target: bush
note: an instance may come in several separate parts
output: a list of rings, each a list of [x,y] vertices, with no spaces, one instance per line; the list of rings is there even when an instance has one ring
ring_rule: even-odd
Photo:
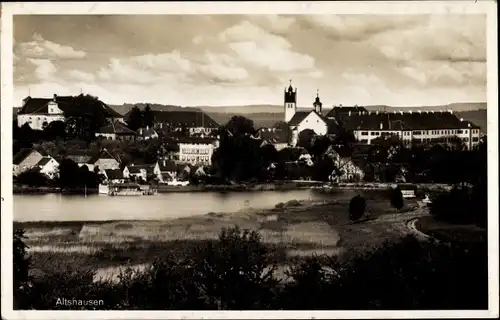
[[[275,268],[272,263],[269,249],[261,241],[260,236],[256,231],[243,230],[236,227],[228,229],[222,229],[218,241],[209,243],[199,248],[196,256],[201,258],[195,260],[195,280],[198,285],[207,306],[212,309],[227,310],[238,310],[268,308],[274,299],[272,289],[278,284],[273,274]]]
[[[453,244],[421,242],[411,236],[395,243],[388,242],[370,252],[361,252],[354,256],[313,257],[291,265],[287,273],[291,281],[283,284],[275,278],[271,251],[261,241],[259,235],[255,232],[231,228],[222,231],[217,241],[208,242],[181,258],[168,251],[144,271],[133,271],[129,268],[120,275],[118,284],[107,281],[93,282],[94,273],[80,265],[66,270],[56,268],[33,282],[32,291],[19,291],[14,295],[15,309],[22,300],[24,309],[90,309],[94,307],[56,305],[56,297],[68,297],[85,300],[90,299],[103,300],[105,304],[97,308],[111,310],[180,310],[225,309],[234,310],[257,309],[277,310],[284,309],[362,310],[380,309],[486,309],[488,305],[488,290],[487,247],[485,243]],[[20,233],[15,238],[14,264],[20,266],[14,283],[27,283],[27,265]]]
[[[30,276],[29,275],[29,270],[31,262],[30,258],[27,254],[28,247],[24,241],[26,238],[24,229],[18,229],[14,231],[13,240],[13,287],[14,305],[14,309],[22,309],[26,306],[23,303],[23,297],[29,295],[29,292],[32,285]]]
[[[390,199],[391,205],[399,211],[404,205],[404,200],[402,192],[400,188],[398,187],[395,188],[391,190]]]
[[[435,198],[430,206],[430,214],[437,219],[443,221],[451,223],[466,224],[474,222],[474,212],[478,209],[471,206],[470,191],[466,188],[458,188],[454,187],[449,193],[444,193],[439,195]]]
[[[349,205],[349,216],[350,220],[354,221],[360,219],[363,215],[365,211],[366,207],[366,201],[364,198],[359,195],[353,197],[350,202]]]

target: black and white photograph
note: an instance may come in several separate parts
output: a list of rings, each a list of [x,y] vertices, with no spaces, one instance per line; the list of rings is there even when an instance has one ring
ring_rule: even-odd
[[[7,319],[144,318],[315,318],[498,317],[498,73],[496,1],[427,2],[211,2],[197,3],[2,3],[1,165],[2,169],[2,316]]]

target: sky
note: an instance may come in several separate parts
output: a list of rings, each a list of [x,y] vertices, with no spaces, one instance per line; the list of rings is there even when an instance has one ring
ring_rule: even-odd
[[[358,15],[128,15],[18,15],[14,17],[14,100],[17,107],[25,96],[50,97],[54,94],[64,95],[91,94],[110,104],[137,103],[144,102],[188,106],[222,106],[264,104],[283,105],[283,91],[291,79],[293,86],[298,88],[298,107],[311,107],[318,91],[324,106],[343,104],[409,106],[438,105],[456,102],[486,102],[486,15]]]

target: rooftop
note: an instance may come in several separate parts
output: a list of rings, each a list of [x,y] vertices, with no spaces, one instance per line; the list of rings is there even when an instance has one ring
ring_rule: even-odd
[[[352,130],[413,130],[457,129],[465,129],[469,128],[478,129],[479,127],[467,121],[463,121],[451,112],[395,112],[391,113],[375,112],[365,112],[361,114],[355,113],[342,119],[345,128]]]
[[[58,104],[58,108],[66,113],[71,112],[80,112],[83,110],[88,110],[92,107],[98,107],[102,109],[106,117],[111,118],[122,118],[122,116],[102,101],[87,95],[71,96],[60,96],[54,95],[54,98],[33,98],[29,96],[23,100],[23,106],[17,114],[39,114],[48,115],[48,106],[49,102],[54,101]]]
[[[199,127],[210,128],[218,128],[219,124],[209,116],[203,112],[199,111],[158,111],[154,110],[152,111],[155,123],[163,123],[168,126],[176,127],[180,127],[184,126],[187,128]],[[125,115],[125,119],[128,119],[130,112]]]
[[[126,126],[126,125],[119,121],[111,121],[109,124],[103,127],[98,130],[98,133],[107,134],[128,135],[134,135],[137,133]]]
[[[45,153],[35,149],[29,148],[22,148],[13,158],[13,163],[14,165],[18,165],[22,163],[26,158],[34,152],[38,152],[43,156],[47,155]]]

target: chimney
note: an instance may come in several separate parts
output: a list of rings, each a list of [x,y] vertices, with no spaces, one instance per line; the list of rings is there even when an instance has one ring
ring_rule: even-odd
[[[351,116],[351,111],[350,112],[349,110],[348,115]]]
[[[453,110],[449,110],[450,114],[453,114]]]
[[[147,125],[146,128],[146,130],[149,130],[149,125]]]
[[[412,114],[412,110],[410,110],[409,113]]]
[[[403,115],[403,111],[400,111],[400,114]]]
[[[55,102],[57,99],[57,94],[53,94],[53,101]]]
[[[361,115],[363,113],[360,111],[359,110],[358,115]]]
[[[460,122],[463,122],[464,119],[462,118],[460,118]]]
[[[469,129],[471,127],[471,123],[469,121],[468,125]]]
[[[383,130],[383,122],[380,122],[380,130]]]
[[[380,114],[379,113],[378,109],[376,112],[376,115]]]
[[[368,115],[371,115],[371,113],[372,112],[368,111]]]
[[[339,107],[342,107],[342,104],[339,104]]]
[[[421,114],[422,113],[421,110],[418,110],[418,113]]]
[[[167,160],[163,159],[163,166],[166,166],[166,161]]]

